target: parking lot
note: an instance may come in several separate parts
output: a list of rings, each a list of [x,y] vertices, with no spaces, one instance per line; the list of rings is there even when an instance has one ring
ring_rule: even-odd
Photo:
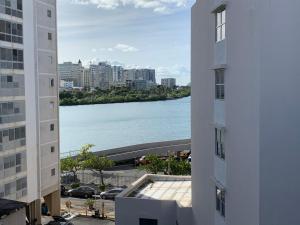
[[[86,211],[86,204],[85,206],[86,199],[76,198],[66,197],[62,197],[61,200],[61,209],[67,212],[69,211],[74,214],[86,215],[86,212],[89,216],[94,215],[94,211]],[[102,212],[103,203],[104,205],[104,210],[105,216],[107,216],[109,218],[114,219],[115,215],[115,202],[110,200],[108,200],[96,199],[95,205],[94,206],[95,210],[100,210],[98,211]],[[71,209],[67,208],[66,203],[67,202],[68,202],[71,201]]]

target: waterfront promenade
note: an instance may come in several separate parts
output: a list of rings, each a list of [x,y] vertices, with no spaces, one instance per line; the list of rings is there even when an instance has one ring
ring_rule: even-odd
[[[159,142],[141,144],[123,147],[99,151],[94,151],[94,154],[99,155],[107,156],[110,159],[116,161],[121,161],[125,160],[134,159],[145,155],[152,154],[165,155],[169,153],[174,153],[186,150],[190,150],[191,148],[191,140],[189,139],[184,139],[182,140],[178,140]],[[80,152],[78,151],[71,151],[73,152],[63,153],[61,154],[61,158],[64,158],[68,156],[75,156]]]

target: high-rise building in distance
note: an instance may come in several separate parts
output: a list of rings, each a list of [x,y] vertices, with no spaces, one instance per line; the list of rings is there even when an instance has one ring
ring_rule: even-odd
[[[63,63],[58,65],[58,70],[59,76],[61,80],[69,81],[73,81],[74,87],[83,87],[84,85],[84,68],[82,65],[81,59],[80,61],[79,59],[78,63],[66,62]]]
[[[4,198],[22,201],[29,204],[28,220],[40,222],[40,200],[43,196],[52,214],[56,215],[60,214],[59,171],[59,151],[58,100],[57,51],[56,0],[8,0],[0,2],[0,198]]]
[[[174,78],[165,78],[161,79],[161,85],[169,88],[175,88],[176,86],[176,79]]]

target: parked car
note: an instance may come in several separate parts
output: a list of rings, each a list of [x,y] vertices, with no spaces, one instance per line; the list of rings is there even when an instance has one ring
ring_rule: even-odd
[[[82,186],[74,189],[69,190],[67,193],[68,196],[73,197],[74,197],[91,198],[92,196],[97,194],[96,190],[90,187],[86,186]]]
[[[105,192],[102,192],[100,195],[101,198],[104,199],[115,200],[115,197],[125,189],[121,188],[116,188]]]

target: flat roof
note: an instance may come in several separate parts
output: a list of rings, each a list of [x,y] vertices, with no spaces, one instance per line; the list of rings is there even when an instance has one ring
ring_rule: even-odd
[[[141,199],[167,200],[171,200],[175,201],[184,207],[191,207],[192,203],[191,196],[191,179],[186,177],[181,177],[183,178],[178,177],[166,176],[153,176],[145,178],[141,184],[132,192],[127,196],[129,197]]]
[[[9,215],[9,214],[17,211],[25,207],[26,205],[26,203],[19,202],[5,199],[0,199],[0,217],[4,216],[5,215]]]

